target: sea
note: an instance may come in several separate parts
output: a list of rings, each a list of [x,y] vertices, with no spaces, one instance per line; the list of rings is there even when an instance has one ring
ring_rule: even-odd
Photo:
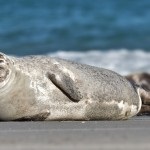
[[[18,56],[35,55],[45,55],[63,58],[91,65],[105,68],[113,70],[123,75],[138,72],[150,72],[150,0],[0,0],[0,51],[6,54]]]

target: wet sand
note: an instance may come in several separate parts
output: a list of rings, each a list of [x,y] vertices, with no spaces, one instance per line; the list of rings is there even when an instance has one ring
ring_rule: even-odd
[[[150,117],[135,117],[130,120],[124,121],[92,121],[82,122],[78,121],[70,122],[40,122],[0,122],[0,149],[11,150],[21,150],[28,149],[32,150],[34,149],[38,150],[59,149],[64,150],[68,149],[69,150],[84,149],[88,150],[89,149],[115,149],[113,150],[122,149],[124,150],[129,149],[150,149]]]

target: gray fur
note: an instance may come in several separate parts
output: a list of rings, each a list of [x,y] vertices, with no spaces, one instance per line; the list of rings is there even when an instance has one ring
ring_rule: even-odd
[[[5,69],[9,68],[12,72],[9,74],[10,78],[5,84],[4,86],[0,88],[0,93],[4,92],[0,96],[0,119],[5,120],[17,120],[23,118],[28,118],[31,120],[112,120],[127,119],[137,114],[140,108],[139,99],[136,88],[129,82],[125,78],[114,72],[106,69],[89,66],[84,64],[80,64],[66,60],[58,58],[54,58],[42,56],[32,56],[20,58],[12,57],[1,54],[1,59],[6,61],[8,65],[1,64]],[[124,107],[119,109],[118,105],[122,103],[127,105],[124,113],[122,114]],[[131,114],[132,111],[130,106],[136,106],[137,111]]]

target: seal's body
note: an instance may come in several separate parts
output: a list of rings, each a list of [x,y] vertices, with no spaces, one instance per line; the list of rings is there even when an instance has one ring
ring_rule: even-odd
[[[0,53],[0,119],[5,120],[20,120],[24,119],[39,120],[112,120],[127,119],[137,114],[141,107],[141,101],[136,88],[129,82],[123,77],[112,71],[104,69],[76,63],[58,58],[53,58],[41,56],[30,56],[21,58],[11,57]]]

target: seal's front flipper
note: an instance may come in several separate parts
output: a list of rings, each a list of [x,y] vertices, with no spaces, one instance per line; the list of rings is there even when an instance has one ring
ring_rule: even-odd
[[[74,81],[66,74],[60,70],[56,70],[58,71],[55,71],[55,73],[52,71],[48,72],[47,75],[48,77],[54,85],[58,88],[71,100],[75,102],[77,102],[81,100],[82,98],[81,92],[79,90],[77,86],[76,86]]]

